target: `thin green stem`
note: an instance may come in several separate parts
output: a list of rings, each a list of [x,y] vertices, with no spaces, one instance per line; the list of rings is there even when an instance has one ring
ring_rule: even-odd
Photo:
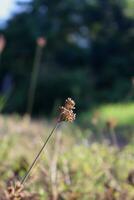
[[[25,185],[24,184],[30,174],[32,170],[39,158],[44,149],[50,138],[58,126],[59,124],[59,122],[57,122],[55,126],[52,130],[51,132],[44,143],[40,150],[36,156],[34,160],[28,170],[26,174],[22,180],[21,183],[21,184]]]
[[[42,46],[41,48],[38,44],[37,46],[35,56],[35,58],[32,72],[31,76],[31,80],[28,94],[28,104],[27,111],[31,116],[34,102],[35,93],[37,84],[37,80],[38,76],[40,63],[41,59],[42,51]]]

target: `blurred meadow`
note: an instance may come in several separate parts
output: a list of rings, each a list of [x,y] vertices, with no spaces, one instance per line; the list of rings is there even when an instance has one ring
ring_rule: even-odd
[[[7,0],[0,3],[0,200],[115,200],[134,200],[134,11],[134,0],[82,0],[67,1],[57,0],[53,1],[43,0]]]

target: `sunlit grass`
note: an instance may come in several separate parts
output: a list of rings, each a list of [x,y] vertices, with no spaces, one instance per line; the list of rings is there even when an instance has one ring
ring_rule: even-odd
[[[133,170],[134,163],[133,154],[134,151],[133,138],[131,138],[131,142],[119,150],[105,143],[90,142],[89,135],[91,131],[87,130],[81,129],[75,125],[64,124],[56,131],[55,135],[50,142],[42,155],[38,165],[34,169],[28,180],[28,189],[31,193],[36,192],[40,196],[39,200],[50,199],[53,193],[52,188],[54,186],[51,180],[54,174],[53,168],[58,176],[56,176],[56,189],[60,197],[65,200],[74,198],[72,199],[83,200],[87,200],[106,199],[106,184],[109,184],[109,186],[119,188],[117,195],[123,195],[125,190],[129,200],[132,200],[134,196],[133,186],[127,181],[129,173]],[[47,134],[53,126],[53,122],[49,123],[44,120],[30,120],[28,116],[21,117],[15,116],[5,116],[0,115],[1,135],[0,144],[1,148],[0,163],[1,161],[0,172],[1,176],[0,183],[3,187],[12,178],[16,179],[21,179],[24,175],[40,147],[43,141],[45,141]],[[98,107],[99,112],[106,113],[106,112],[110,105]],[[113,192],[113,198],[115,195]],[[93,198],[96,196],[97,194],[97,198]]]
[[[123,104],[119,103],[121,104],[112,104],[101,106],[98,110],[98,111],[100,114],[101,119],[102,121],[106,121],[110,119],[114,119],[117,120],[118,125],[134,125],[134,103],[127,103],[129,104],[121,103]]]
[[[134,103],[118,103],[116,104],[108,104],[102,105],[89,111],[82,114],[80,118],[80,122],[83,122],[87,124],[87,123],[91,123],[93,118],[95,117],[99,118],[97,119],[100,124],[104,124],[105,123],[109,120],[115,120],[119,126],[130,126],[134,125]]]

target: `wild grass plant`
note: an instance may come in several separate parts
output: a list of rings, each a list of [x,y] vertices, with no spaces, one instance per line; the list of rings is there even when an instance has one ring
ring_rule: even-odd
[[[33,161],[33,159],[40,150],[44,145],[43,141],[47,137],[47,133],[52,131],[52,125],[44,120],[40,121],[32,120],[27,115],[23,117],[11,116],[0,117],[1,135],[4,135],[0,142],[1,147],[3,152],[0,159],[1,163],[0,171],[1,177],[0,182],[1,186],[0,199],[3,200],[31,199],[36,200],[61,200],[59,199],[68,200],[90,200],[88,199],[95,200],[134,200],[134,189],[133,191],[134,184],[133,179],[134,175],[133,170],[134,163],[133,152],[134,150],[132,141],[122,148],[115,148],[115,146],[111,144],[111,145],[102,141],[95,142],[95,140],[91,142],[92,136],[89,139],[89,134],[90,130],[83,130],[75,125],[68,126],[67,123],[63,125],[62,129],[64,129],[64,134],[61,133],[61,128],[58,129],[47,147],[45,152],[43,151],[39,156],[40,160],[37,159],[37,164],[28,174],[29,167]],[[58,123],[65,120],[70,121],[74,120],[74,116],[68,107],[65,109],[67,105],[65,103],[65,107],[61,107]],[[23,185],[17,181],[25,180]],[[5,189],[8,193],[9,196],[5,197]],[[9,186],[7,191],[7,184]]]
[[[56,123],[56,124],[50,133],[45,141],[42,145],[40,149],[34,159],[32,163],[26,172],[24,176],[20,182],[16,182],[10,186],[8,188],[6,193],[5,194],[5,199],[14,200],[16,200],[27,199],[27,198],[23,192],[23,188],[25,183],[32,171],[35,165],[39,159],[48,142],[56,129],[57,129],[58,125],[64,121],[71,122],[73,122],[75,119],[75,115],[73,111],[75,108],[75,102],[70,98],[69,98],[65,101],[65,105],[61,107],[60,108],[60,114]],[[55,188],[52,194],[53,194],[53,199],[57,199],[57,196],[55,192],[56,191]]]

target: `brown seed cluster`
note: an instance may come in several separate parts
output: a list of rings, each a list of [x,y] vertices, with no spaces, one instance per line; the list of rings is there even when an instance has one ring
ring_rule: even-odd
[[[34,193],[30,193],[26,191],[24,191],[23,186],[20,182],[16,182],[15,184],[11,184],[7,189],[7,191],[3,191],[5,192],[1,194],[1,190],[0,193],[0,200],[39,200],[40,198],[39,194]]]
[[[67,98],[65,102],[65,105],[61,107],[60,108],[60,116],[58,121],[60,122],[64,121],[73,122],[75,119],[76,115],[73,111],[75,108],[75,103],[71,98]]]
[[[9,200],[21,200],[23,196],[23,186],[19,183],[21,182],[16,182],[14,186],[12,185],[8,187],[7,191],[7,195]]]

